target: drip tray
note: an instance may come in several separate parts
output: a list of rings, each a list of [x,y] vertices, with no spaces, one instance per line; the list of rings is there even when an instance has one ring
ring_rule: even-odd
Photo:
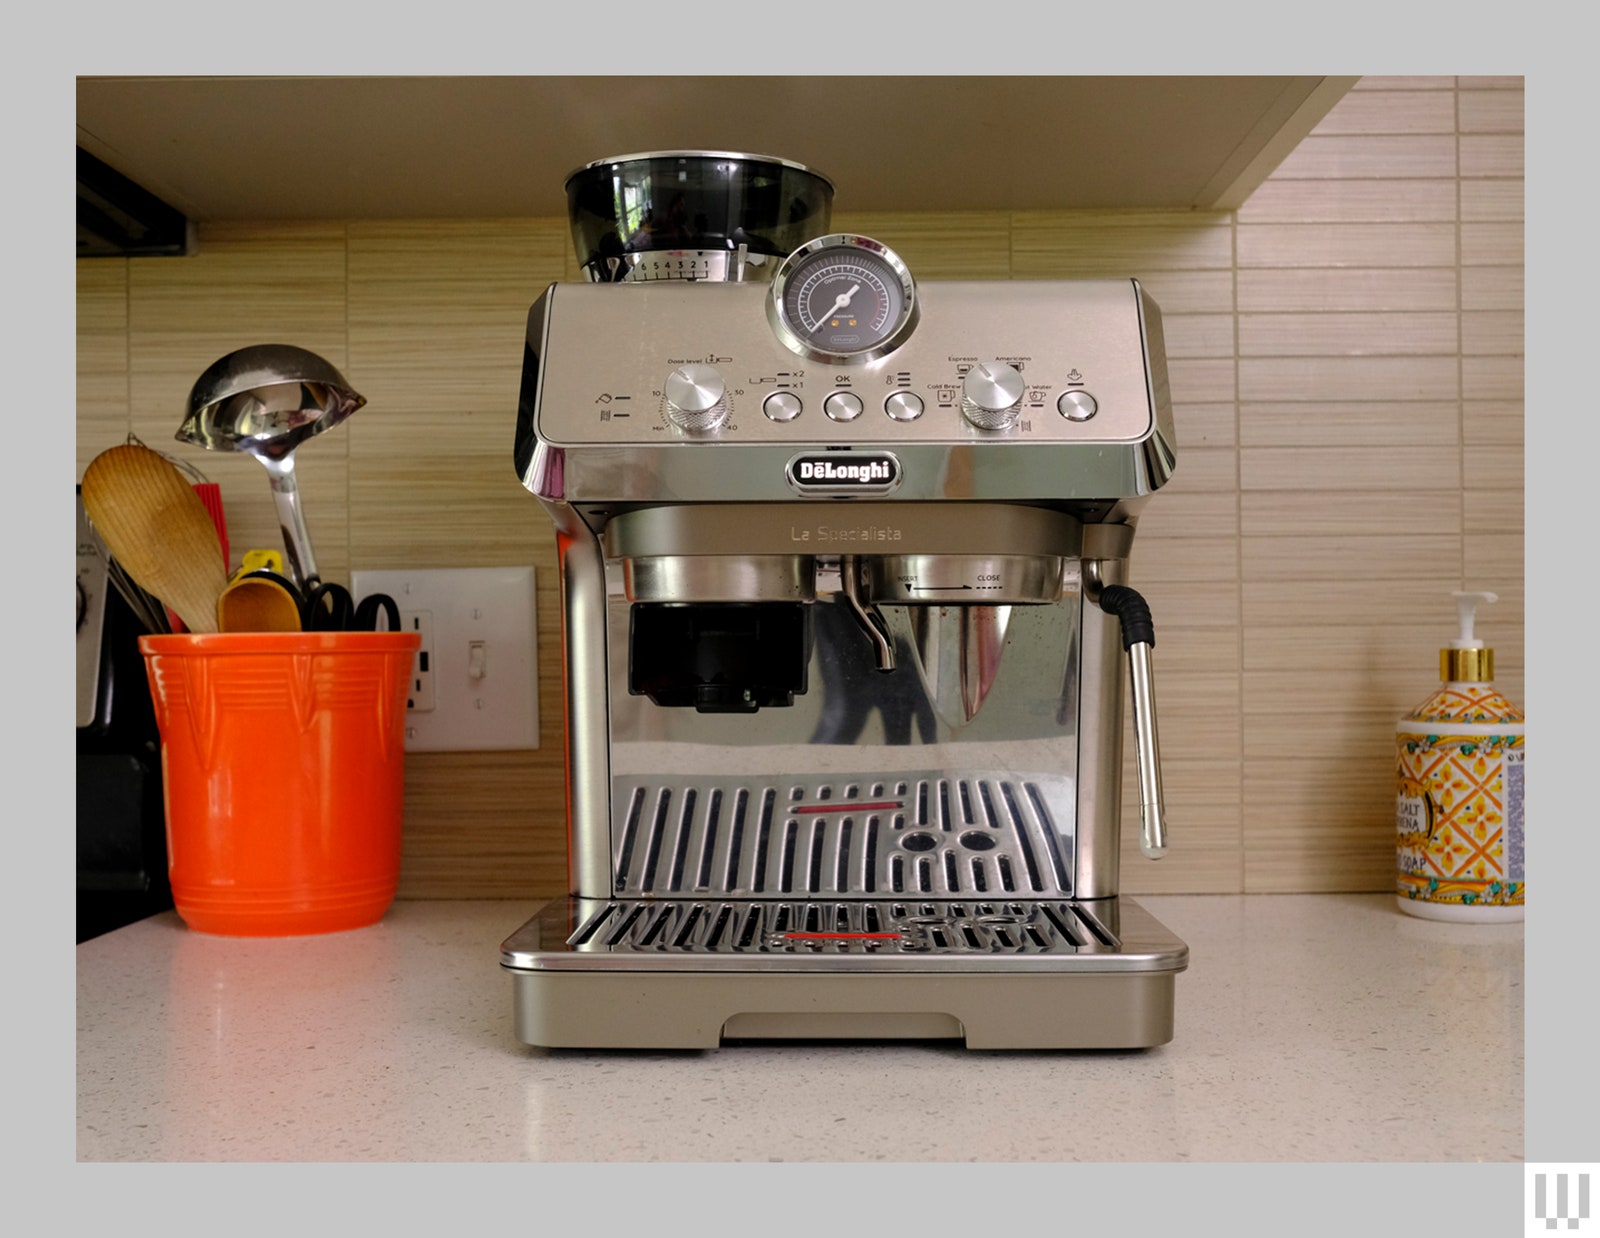
[[[591,900],[568,898],[550,903],[502,945],[502,965],[514,976],[517,1035],[525,1043],[552,1048],[711,1048],[738,1039],[955,1039],[972,1048],[1144,1048],[1172,1039],[1174,977],[1187,966],[1188,947],[1131,899],[1071,900]]]

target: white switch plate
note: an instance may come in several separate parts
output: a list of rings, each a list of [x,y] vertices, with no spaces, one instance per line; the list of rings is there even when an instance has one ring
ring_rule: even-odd
[[[351,589],[357,600],[379,591],[394,598],[405,628],[423,631],[425,638],[414,672],[406,722],[406,751],[482,751],[538,748],[538,703],[535,574],[532,566],[415,570],[366,570],[351,572]]]

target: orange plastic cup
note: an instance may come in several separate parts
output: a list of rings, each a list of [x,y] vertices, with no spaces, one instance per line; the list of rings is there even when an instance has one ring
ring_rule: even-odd
[[[421,638],[415,633],[327,632],[141,636],[160,735],[170,882],[176,911],[192,930],[230,936],[290,936],[341,931],[376,923],[391,905],[397,889],[400,863],[407,686]]]

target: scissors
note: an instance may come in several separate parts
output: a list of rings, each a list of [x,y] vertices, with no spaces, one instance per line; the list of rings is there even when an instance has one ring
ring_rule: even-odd
[[[316,585],[305,597],[301,607],[301,621],[303,631],[377,631],[380,614],[387,620],[387,631],[396,632],[401,628],[398,608],[391,596],[381,593],[368,594],[358,605],[348,590],[335,582],[324,582]]]

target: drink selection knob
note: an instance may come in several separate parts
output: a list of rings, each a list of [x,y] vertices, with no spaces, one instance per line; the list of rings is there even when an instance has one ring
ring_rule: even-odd
[[[720,372],[714,367],[706,364],[688,363],[675,368],[667,377],[664,387],[667,417],[676,425],[692,432],[705,432],[717,429],[727,421],[726,384]]]
[[[1021,374],[1015,367],[998,361],[974,364],[966,373],[963,386],[962,414],[969,423],[983,430],[1000,430],[1010,428],[1018,419],[1025,387]]]

